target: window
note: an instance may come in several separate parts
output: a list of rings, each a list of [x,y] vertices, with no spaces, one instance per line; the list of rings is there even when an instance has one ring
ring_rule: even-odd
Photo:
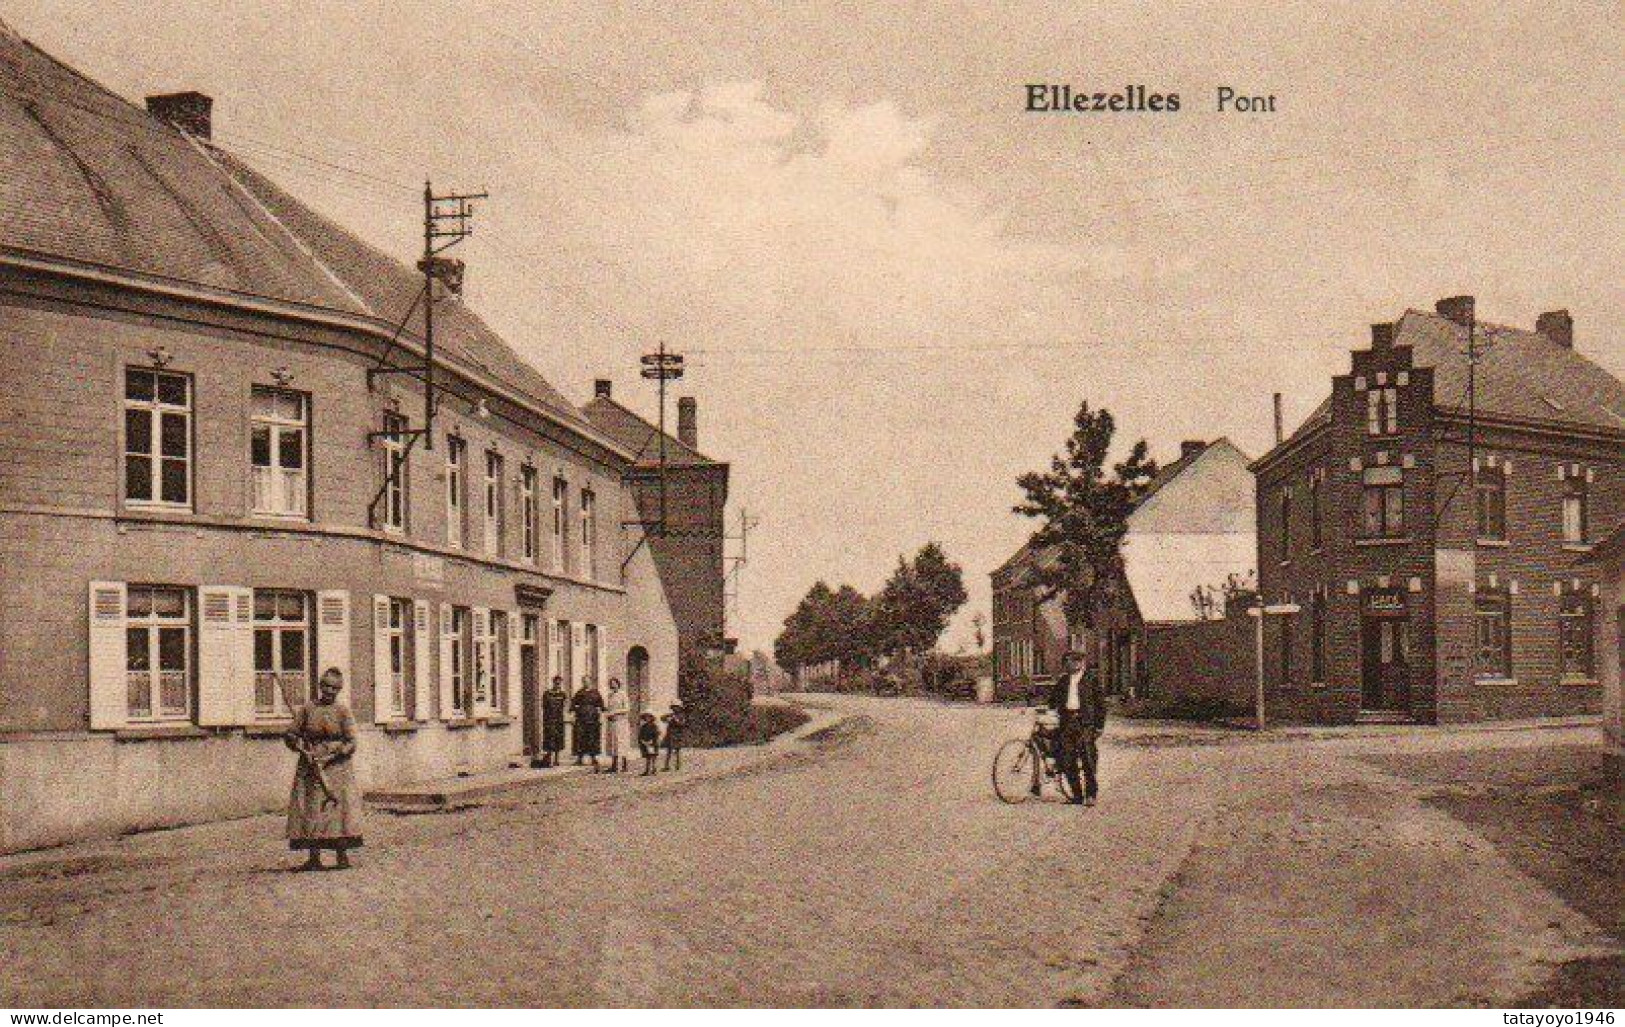
[[[461,438],[453,435],[447,437],[446,476],[446,537],[448,545],[460,547],[464,544],[465,530],[465,488],[464,471],[466,451],[466,442]]]
[[[1322,545],[1322,510],[1323,478],[1319,470],[1311,474],[1308,485],[1311,547],[1318,550]]]
[[[552,554],[552,566],[554,570],[562,573],[566,570],[565,563],[568,485],[562,477],[554,477],[552,489],[552,532],[551,536]]]
[[[582,575],[590,579],[596,577],[596,564],[595,541],[597,529],[596,516],[596,500],[595,493],[588,489],[583,489],[580,498],[580,523],[581,529],[579,571]]]
[[[127,503],[189,509],[191,505],[192,395],[190,376],[130,367],[126,372],[124,412],[125,422],[125,456],[124,497]]]
[[[1591,678],[1595,676],[1594,653],[1594,603],[1590,597],[1581,593],[1569,593],[1562,596],[1559,616],[1561,659],[1561,674],[1570,677]]]
[[[1397,388],[1390,386],[1373,388],[1367,391],[1368,408],[1367,413],[1367,433],[1374,436],[1398,433]]]
[[[255,590],[253,598],[254,689],[255,715],[262,718],[284,718],[291,715],[290,705],[307,701],[311,694],[311,612],[309,599],[304,592]]]
[[[1474,483],[1477,537],[1482,539],[1501,540],[1506,539],[1506,499],[1507,481],[1504,467],[1497,465],[1489,465],[1477,469],[1474,473]]]
[[[258,514],[301,517],[306,515],[309,483],[307,474],[309,437],[307,396],[298,392],[254,386],[251,398],[251,462],[253,511]]]
[[[1280,630],[1279,669],[1280,675],[1280,685],[1285,688],[1292,683],[1293,667],[1293,620],[1290,614],[1279,616]]]
[[[505,523],[501,486],[504,463],[501,454],[489,449],[485,454],[483,501],[483,548],[486,555],[494,557],[501,555]]]
[[[1311,682],[1322,684],[1326,682],[1325,647],[1326,620],[1325,615],[1325,596],[1318,592],[1312,597],[1310,606],[1311,624]]]
[[[128,715],[131,720],[154,721],[186,720],[190,717],[191,678],[193,642],[192,602],[189,590],[177,587],[131,585],[128,590],[126,632],[126,682]]]
[[[1587,542],[1588,524],[1588,501],[1586,481],[1583,476],[1568,476],[1565,481],[1565,493],[1562,500],[1562,517],[1563,539],[1564,543],[1581,544]]]
[[[538,556],[538,540],[539,518],[537,487],[537,472],[533,466],[524,466],[521,472],[521,496],[522,546],[523,560],[534,563]]]
[[[1477,662],[1476,674],[1481,677],[1511,677],[1510,602],[1506,591],[1479,591],[1475,597],[1475,611]]]
[[[449,634],[453,636],[449,647],[452,708],[463,715],[471,715],[472,709],[469,667],[471,663],[471,651],[473,640],[471,628],[471,611],[465,607],[453,607]]]
[[[1279,499],[1279,516],[1278,533],[1281,561],[1285,562],[1291,559],[1291,494],[1289,489],[1283,489]]]
[[[495,663],[495,651],[491,611],[475,610],[472,619],[472,680],[471,709],[488,705],[492,700]]]
[[[378,611],[382,623],[375,625],[385,648],[385,667],[388,678],[387,711],[390,717],[401,720],[407,717],[410,685],[414,675],[413,660],[413,604],[411,600],[390,597],[386,611],[381,605]]]
[[[1363,491],[1365,536],[1369,538],[1389,538],[1402,536],[1404,531],[1404,504],[1402,483],[1389,484],[1366,484]]]
[[[586,624],[584,628],[584,657],[586,665],[582,672],[584,679],[590,681],[596,685],[602,685],[601,670],[599,663],[599,627],[595,624]]]
[[[383,497],[383,527],[386,531],[401,532],[405,530],[407,511],[406,503],[408,467],[406,453],[408,422],[404,415],[394,410],[383,413],[381,442],[382,446],[384,483]]]
[[[506,611],[494,610],[490,612],[490,659],[491,677],[490,700],[493,713],[505,712],[509,707],[508,685],[510,670],[509,666],[510,624]]]

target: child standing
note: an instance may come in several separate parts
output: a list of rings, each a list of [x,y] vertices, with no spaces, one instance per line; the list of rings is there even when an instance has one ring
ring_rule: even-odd
[[[673,703],[668,714],[664,718],[666,725],[663,743],[666,753],[665,770],[681,769],[681,754],[683,742],[683,731],[686,725],[686,717],[682,703]]]
[[[637,737],[639,748],[645,764],[643,776],[651,776],[657,773],[657,762],[660,745],[660,731],[655,714],[647,711],[641,714]]]

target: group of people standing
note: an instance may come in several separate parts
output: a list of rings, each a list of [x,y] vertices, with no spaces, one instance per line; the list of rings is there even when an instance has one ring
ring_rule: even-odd
[[[332,869],[349,869],[349,851],[363,844],[361,825],[362,795],[354,764],[358,734],[352,710],[337,699],[344,686],[344,675],[336,668],[328,668],[320,678],[315,699],[307,704],[290,700],[292,719],[283,741],[298,757],[288,804],[287,833],[290,849],[307,852],[306,861],[295,870],[323,870],[322,851],[335,853]],[[619,680],[611,679],[607,699],[589,678],[572,697],[564,691],[562,677],[555,677],[542,697],[542,766],[558,766],[565,746],[566,722],[573,720],[572,746],[577,766],[590,759],[595,771],[617,773],[629,770],[631,704]],[[665,752],[665,770],[680,769],[686,717],[681,703],[674,703],[664,718],[664,731],[653,712],[640,712],[637,740],[646,776],[656,774],[659,754]],[[601,752],[609,758],[607,769],[598,764]]]
[[[601,694],[592,678],[585,679],[581,688],[571,696],[565,692],[562,677],[555,676],[542,696],[542,766],[558,766],[565,747],[566,721],[574,723],[570,742],[577,766],[590,760],[595,772],[621,773],[629,770],[632,738],[630,701],[619,679],[610,679],[608,696]],[[660,752],[665,751],[665,770],[680,769],[686,716],[681,703],[674,703],[663,718],[650,711],[639,712],[636,735],[637,745],[644,762],[643,777],[657,774]],[[599,765],[600,754],[608,759],[608,767]]]

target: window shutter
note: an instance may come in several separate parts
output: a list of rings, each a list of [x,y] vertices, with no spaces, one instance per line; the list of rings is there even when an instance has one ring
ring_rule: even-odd
[[[494,684],[495,647],[491,640],[491,621],[489,608],[475,606],[472,610],[472,628],[474,639],[474,658],[472,662],[473,710],[475,716],[488,716],[491,712]]]
[[[453,649],[457,642],[454,627],[453,609],[450,604],[442,603],[440,609],[439,684],[439,715],[442,720],[451,720],[459,714],[454,705],[452,670],[453,666]]]
[[[128,718],[126,610],[127,590],[123,582],[90,581],[88,588],[88,672],[90,726],[97,731],[125,727]]]
[[[507,685],[505,692],[507,704],[504,712],[511,716],[518,716],[522,708],[522,649],[523,623],[521,610],[515,609],[508,614],[508,646]]]
[[[345,590],[328,590],[317,592],[317,615],[316,648],[318,659],[316,670],[318,678],[330,668],[336,668],[343,674],[345,684],[350,689],[353,703],[353,684],[350,672],[351,640],[350,633],[350,595]]]
[[[239,599],[249,590],[222,586],[204,586],[198,590],[198,724],[205,726],[228,726],[242,723],[246,696],[252,697],[252,651],[244,652],[244,629],[240,621]]]
[[[374,722],[384,723],[392,719],[392,702],[391,659],[389,640],[391,601],[389,596],[374,594],[373,599],[373,688]]]
[[[236,653],[234,702],[237,712],[236,724],[246,724],[252,721],[255,715],[255,682],[253,616],[253,590],[249,588],[235,588],[233,592],[234,603],[233,626]]]
[[[430,603],[418,599],[414,604],[413,649],[413,663],[414,677],[412,694],[408,712],[413,719],[421,721],[428,719],[431,672]]]
[[[563,676],[566,672],[564,654],[564,637],[558,621],[546,620],[545,625],[547,640],[547,664],[543,671],[544,684],[550,687],[553,676]],[[568,691],[569,683],[567,679],[562,682]]]

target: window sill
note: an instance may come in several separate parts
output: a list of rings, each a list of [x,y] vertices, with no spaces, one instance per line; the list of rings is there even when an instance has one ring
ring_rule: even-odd
[[[124,509],[134,513],[151,514],[189,515],[195,514],[194,508],[189,504],[177,504],[158,502],[150,502],[135,500],[125,500],[123,504]]]
[[[1475,684],[1499,687],[1516,687],[1519,683],[1518,678],[1495,675],[1480,675],[1475,678]]]
[[[1560,684],[1566,687],[1594,687],[1599,685],[1599,679],[1593,676],[1586,676],[1565,674],[1560,677]]]
[[[478,725],[478,721],[464,716],[444,721],[445,730],[454,731],[468,730],[472,729]]]
[[[390,720],[377,725],[385,734],[409,734],[414,733],[420,728],[416,722],[404,720]]]
[[[1385,536],[1356,538],[1353,543],[1358,547],[1372,547],[1403,546],[1412,544],[1414,538],[1408,536]]]
[[[268,720],[249,724],[244,726],[244,736],[249,737],[280,737],[288,731],[292,724],[291,720],[272,721]]]
[[[496,728],[500,728],[509,726],[515,722],[513,718],[504,715],[485,718],[483,721],[487,727]]]
[[[1562,547],[1563,551],[1578,553],[1589,553],[1594,551],[1595,547],[1595,543],[1583,542],[1563,542]]]
[[[209,737],[210,733],[190,723],[184,724],[156,724],[131,727],[115,731],[114,736],[118,742],[131,742],[197,739]]]
[[[1476,538],[1475,543],[1478,547],[1493,548],[1506,548],[1510,546],[1509,540],[1502,538]]]
[[[312,524],[312,518],[306,513],[283,513],[270,511],[252,510],[247,516],[248,521],[262,521],[278,525],[295,524]]]

